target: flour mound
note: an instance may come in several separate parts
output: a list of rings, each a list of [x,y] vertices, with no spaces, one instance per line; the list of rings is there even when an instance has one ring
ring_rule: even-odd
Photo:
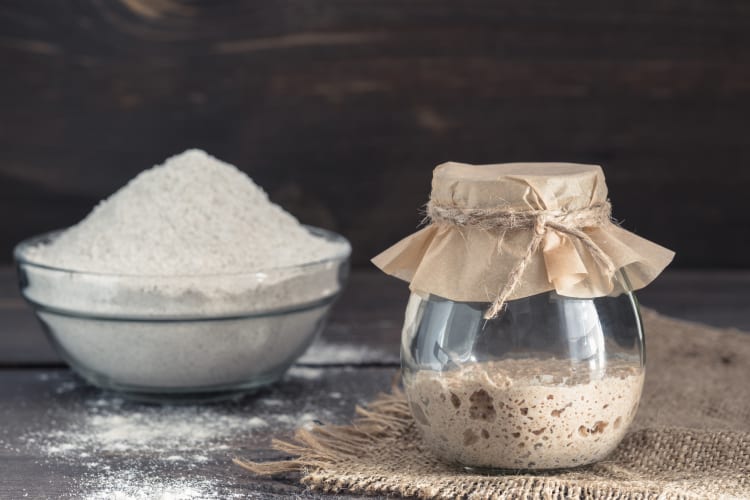
[[[270,201],[267,194],[240,170],[197,149],[191,149],[168,159],[163,163],[141,173],[107,199],[98,204],[84,220],[60,234],[52,243],[30,249],[27,258],[41,264],[89,272],[156,275],[216,274],[257,271],[270,268],[291,266],[320,260],[340,254],[343,247],[312,234],[284,209]]]

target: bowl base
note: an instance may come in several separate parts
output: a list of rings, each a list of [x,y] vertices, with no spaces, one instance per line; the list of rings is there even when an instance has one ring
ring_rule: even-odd
[[[74,363],[68,362],[74,372],[90,384],[100,389],[116,392],[118,396],[132,401],[155,404],[176,405],[185,405],[223,402],[241,399],[279,381],[288,369],[279,370],[262,377],[258,377],[248,381],[216,386],[190,387],[165,387],[132,385],[119,383],[99,374],[92,372]]]
[[[246,396],[256,393],[279,380],[281,376],[255,380],[251,382],[228,386],[218,387],[176,389],[172,388],[148,388],[124,386],[84,374],[79,371],[79,373],[86,381],[99,388],[116,392],[118,396],[128,400],[145,403],[172,405],[185,405],[215,403],[239,400]]]
[[[145,392],[127,391],[112,389],[117,391],[117,395],[127,400],[142,403],[170,405],[195,405],[236,401],[258,392],[263,386],[253,388],[212,392],[174,393],[165,393]]]

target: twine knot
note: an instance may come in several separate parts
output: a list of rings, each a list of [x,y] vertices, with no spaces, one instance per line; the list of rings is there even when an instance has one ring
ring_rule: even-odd
[[[522,259],[511,270],[505,283],[484,315],[485,319],[495,319],[504,308],[507,300],[521,282],[525,269],[539,248],[548,230],[552,229],[576,239],[582,243],[610,277],[616,272],[616,267],[611,258],[581,229],[589,227],[598,227],[610,223],[611,205],[608,201],[596,203],[586,208],[575,210],[530,210],[520,211],[497,208],[461,208],[453,206],[440,205],[431,200],[427,206],[427,217],[432,223],[449,224],[460,227],[473,227],[490,231],[502,231],[524,229],[533,229],[533,236]]]

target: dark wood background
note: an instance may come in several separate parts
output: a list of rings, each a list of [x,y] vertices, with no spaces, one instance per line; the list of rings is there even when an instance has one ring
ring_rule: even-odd
[[[0,263],[9,263],[12,245],[23,237],[76,222],[95,204],[140,171],[187,147],[200,147],[243,168],[277,200],[304,221],[337,230],[353,241],[357,266],[416,227],[419,207],[428,197],[431,169],[439,162],[570,161],[599,163],[605,167],[616,215],[630,229],[678,251],[676,267],[747,267],[750,232],[746,205],[750,173],[750,3],[744,0],[598,2],[509,1],[279,0],[263,2],[150,0],[4,1],[0,7]]]

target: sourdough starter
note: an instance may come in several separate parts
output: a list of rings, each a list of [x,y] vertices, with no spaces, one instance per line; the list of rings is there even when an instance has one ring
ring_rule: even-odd
[[[579,369],[572,375],[569,360],[503,360],[469,365],[456,370],[440,372],[424,370],[405,378],[406,391],[414,417],[427,445],[443,459],[469,466],[517,469],[541,469],[573,467],[601,460],[616,447],[623,437],[637,410],[644,378],[642,369],[624,362],[611,362],[604,374]]]

